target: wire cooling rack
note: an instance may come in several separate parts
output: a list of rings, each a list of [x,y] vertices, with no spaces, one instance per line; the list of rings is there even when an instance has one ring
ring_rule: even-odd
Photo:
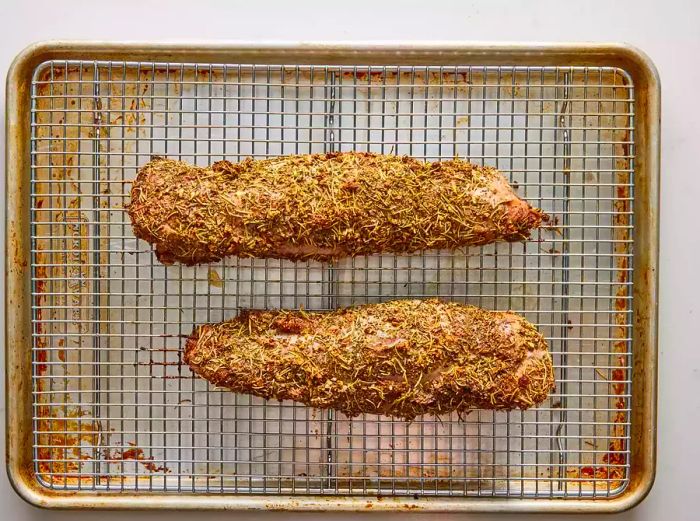
[[[619,495],[629,483],[630,439],[634,167],[634,86],[624,70],[606,67],[219,65],[61,60],[42,63],[35,71],[31,95],[31,246],[33,353],[33,447],[35,472],[43,485],[54,489],[113,490],[302,495],[317,494],[424,496],[607,497]],[[460,157],[499,168],[525,199],[555,217],[553,228],[536,231],[528,242],[402,256],[384,255],[343,260],[335,264],[231,259],[206,267],[161,266],[146,243],[135,240],[124,208],[137,168],[156,154],[204,165],[220,160],[332,151],[358,150],[409,155],[430,161]],[[521,313],[544,332],[554,358],[557,386],[549,400],[533,410],[506,412],[475,410],[466,416],[422,417],[410,423],[367,415],[349,421],[341,414],[232,394],[195,377],[181,361],[182,344],[196,323],[220,321],[250,307],[323,309],[400,298],[429,296]]]

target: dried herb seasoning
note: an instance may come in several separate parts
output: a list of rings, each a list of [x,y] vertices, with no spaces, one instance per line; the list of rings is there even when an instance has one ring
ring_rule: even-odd
[[[497,169],[476,166],[460,159],[438,162],[421,162],[409,157],[356,152],[335,152],[326,154],[286,156],[261,160],[247,159],[239,163],[220,161],[205,169],[179,161],[156,157],[141,168],[132,187],[130,203],[127,207],[136,236],[154,245],[159,259],[165,263],[179,262],[189,265],[217,261],[227,256],[329,261],[343,257],[381,253],[408,253],[431,249],[451,249],[503,240],[515,241],[524,239],[548,217],[518,197]]]
[[[474,407],[490,409],[525,409],[541,403],[554,386],[552,360],[543,337],[533,325],[517,314],[484,310],[480,308],[431,299],[427,300],[399,300],[327,312],[289,311],[246,311],[230,321],[197,327],[187,341],[184,359],[195,373],[217,386],[269,399],[294,400],[320,409],[335,409],[350,417],[363,413],[388,415],[409,420],[426,413],[437,415],[466,411]]]

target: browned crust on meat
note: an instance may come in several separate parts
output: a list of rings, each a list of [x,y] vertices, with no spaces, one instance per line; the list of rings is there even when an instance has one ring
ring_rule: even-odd
[[[323,313],[296,311],[249,311],[223,323],[198,326],[186,342],[184,360],[195,373],[217,386],[269,399],[294,400],[313,407],[335,409],[350,417],[363,413],[381,414],[410,420],[421,414],[441,415],[474,407],[489,409],[525,409],[543,402],[554,385],[552,360],[543,337],[531,323],[515,313],[487,311],[476,307],[432,300],[400,300]]]
[[[329,261],[343,257],[381,253],[408,253],[431,249],[450,249],[499,241],[523,240],[546,219],[545,214],[517,197],[503,176],[493,168],[476,166],[459,159],[433,163],[421,162],[409,157],[355,152],[278,157],[264,160],[247,159],[237,164],[221,161],[206,169],[178,161],[156,157],[140,169],[131,191],[131,201],[127,208],[136,236],[154,245],[158,257],[163,263],[181,262],[188,265],[217,261],[227,256]]]

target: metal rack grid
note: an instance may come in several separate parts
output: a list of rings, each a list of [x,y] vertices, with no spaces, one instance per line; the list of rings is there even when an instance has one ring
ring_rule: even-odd
[[[634,88],[624,70],[602,67],[472,67],[210,65],[177,63],[51,61],[37,67],[32,87],[32,242],[34,459],[37,478],[50,489],[200,491],[212,493],[499,496],[532,497],[610,497],[622,493],[629,481],[634,139]],[[333,265],[233,258],[209,267],[162,266],[145,243],[135,240],[123,208],[138,167],[157,154],[205,165],[217,160],[353,149],[410,155],[430,161],[460,156],[499,168],[522,196],[557,219],[555,228],[538,230],[528,242],[406,256],[385,255],[343,260]],[[369,415],[354,419],[288,402],[269,402],[212,388],[180,362],[181,345],[195,324],[222,320],[249,306],[324,309],[396,298],[436,296],[493,309],[513,309],[538,325],[547,338],[555,362],[557,386],[550,399],[535,410],[507,412],[476,410],[465,417],[420,418],[410,424]]]

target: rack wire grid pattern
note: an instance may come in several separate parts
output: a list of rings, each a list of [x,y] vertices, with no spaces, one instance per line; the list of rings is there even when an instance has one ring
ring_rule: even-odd
[[[634,140],[634,87],[624,70],[594,67],[239,65],[169,63],[52,61],[36,68],[32,91],[32,239],[34,446],[36,476],[44,486],[61,490],[132,490],[252,494],[325,494],[434,496],[609,497],[622,493],[629,480]],[[161,266],[146,243],[135,240],[124,208],[138,167],[157,154],[205,166],[217,160],[350,150],[405,154],[431,161],[458,157],[499,168],[521,196],[553,217],[552,227],[535,231],[529,241],[465,249],[344,259],[334,264],[232,258],[207,267]],[[369,415],[349,419],[338,413],[229,393],[195,377],[181,360],[183,341],[196,324],[220,321],[247,307],[325,309],[391,299],[437,297],[499,310],[515,310],[537,325],[546,337],[555,363],[556,389],[544,404],[526,411],[498,412],[477,409],[463,417],[421,417],[410,423]]]

